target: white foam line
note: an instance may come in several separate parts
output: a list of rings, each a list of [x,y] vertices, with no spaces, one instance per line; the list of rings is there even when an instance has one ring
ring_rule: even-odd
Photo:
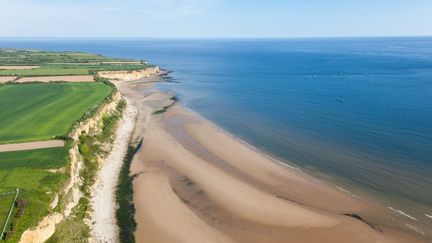
[[[388,207],[388,209],[389,209],[400,214],[413,220],[417,221],[418,220],[414,217],[406,213],[401,210],[395,209],[391,207]]]
[[[339,186],[337,186],[335,187],[342,191],[346,193],[347,193],[352,196],[352,197],[359,198],[359,197],[348,190],[345,189]]]
[[[432,215],[425,214],[425,216],[432,219]]]
[[[413,230],[418,233],[424,236],[425,236],[425,233],[420,229],[419,228],[412,225],[406,223],[405,225],[410,229]]]
[[[347,193],[351,194],[351,192],[341,187],[337,186],[336,186],[338,189]]]

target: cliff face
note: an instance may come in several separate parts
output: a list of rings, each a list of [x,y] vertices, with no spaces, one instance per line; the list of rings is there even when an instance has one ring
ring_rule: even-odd
[[[94,116],[81,122],[75,126],[75,128],[71,131],[69,135],[74,141],[78,141],[79,136],[84,133],[88,134],[91,131],[96,131],[101,121],[104,114],[110,114],[115,110],[118,103],[122,98],[120,93],[116,90],[114,94],[113,93],[112,101],[101,106],[98,110]]]
[[[108,79],[113,80],[129,81],[138,80],[143,78],[147,78],[152,76],[157,75],[161,72],[160,71],[159,67],[150,67],[142,70],[124,71],[101,71],[97,73],[97,76]]]
[[[69,134],[69,136],[74,140],[72,147],[69,151],[70,167],[70,176],[69,180],[60,193],[61,195],[63,204],[60,212],[54,212],[46,216],[36,227],[26,230],[21,237],[20,243],[35,242],[43,242],[53,235],[57,224],[66,218],[71,215],[73,209],[78,203],[82,195],[80,188],[81,183],[80,172],[83,164],[78,147],[78,140],[80,135],[96,132],[100,129],[100,125],[105,114],[112,114],[115,110],[117,105],[122,98],[121,94],[119,92],[115,91],[110,101],[102,104],[93,116],[77,124]],[[57,206],[55,202],[54,207]]]

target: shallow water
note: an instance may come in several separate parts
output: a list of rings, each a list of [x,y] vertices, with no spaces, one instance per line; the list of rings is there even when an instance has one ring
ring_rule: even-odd
[[[308,172],[333,181],[342,188],[358,193],[372,196],[394,214],[395,218],[403,217],[412,225],[421,229],[432,223],[432,187],[432,38],[363,38],[357,39],[226,40],[168,40],[146,39],[112,40],[0,40],[0,47],[32,48],[54,50],[78,50],[119,57],[144,58],[157,65],[175,71],[173,77],[178,83],[160,84],[160,88],[175,91],[183,104],[257,147]]]

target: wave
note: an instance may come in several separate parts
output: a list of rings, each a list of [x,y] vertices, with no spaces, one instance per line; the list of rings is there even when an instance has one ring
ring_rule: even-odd
[[[432,215],[426,214],[424,214],[425,216],[432,219]]]
[[[360,198],[358,196],[347,190],[341,187],[337,186],[335,187],[342,191],[346,193],[347,193],[353,197],[358,198]]]
[[[412,225],[406,223],[405,225],[410,229],[424,236],[425,236],[425,232],[420,229],[419,228]]]
[[[401,210],[395,209],[391,207],[389,207],[387,208],[395,212],[399,213],[399,214],[411,219],[417,221],[417,218],[414,217],[408,214]]]

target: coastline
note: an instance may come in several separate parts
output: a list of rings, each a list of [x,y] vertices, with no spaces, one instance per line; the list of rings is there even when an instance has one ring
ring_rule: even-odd
[[[90,204],[93,210],[91,217],[92,222],[91,227],[91,237],[89,242],[118,242],[119,229],[116,218],[116,207],[115,192],[118,182],[118,178],[124,157],[126,154],[131,135],[135,126],[135,120],[136,112],[135,107],[129,104],[126,99],[126,108],[121,119],[120,120],[115,135],[115,140],[113,141],[111,150],[108,156],[103,161],[96,177],[96,181],[92,187],[91,192],[91,200]]]
[[[169,105],[172,96],[163,92],[149,91],[140,94],[137,90],[149,89],[150,85],[142,82],[123,83],[120,90],[125,96],[135,101],[139,113],[134,138],[143,137],[145,141],[132,162],[131,173],[135,178],[133,183],[136,212],[137,230],[135,234],[137,242],[147,241],[168,242],[176,241],[199,242],[284,242],[288,241],[327,242],[341,241],[360,242],[378,241],[385,242],[423,242],[420,237],[395,228],[384,226],[387,222],[374,206],[335,187],[311,177],[294,168],[272,158],[222,130],[210,122],[177,104],[162,113],[154,115],[155,111]],[[379,226],[375,226],[364,219],[378,214],[381,221]]]

